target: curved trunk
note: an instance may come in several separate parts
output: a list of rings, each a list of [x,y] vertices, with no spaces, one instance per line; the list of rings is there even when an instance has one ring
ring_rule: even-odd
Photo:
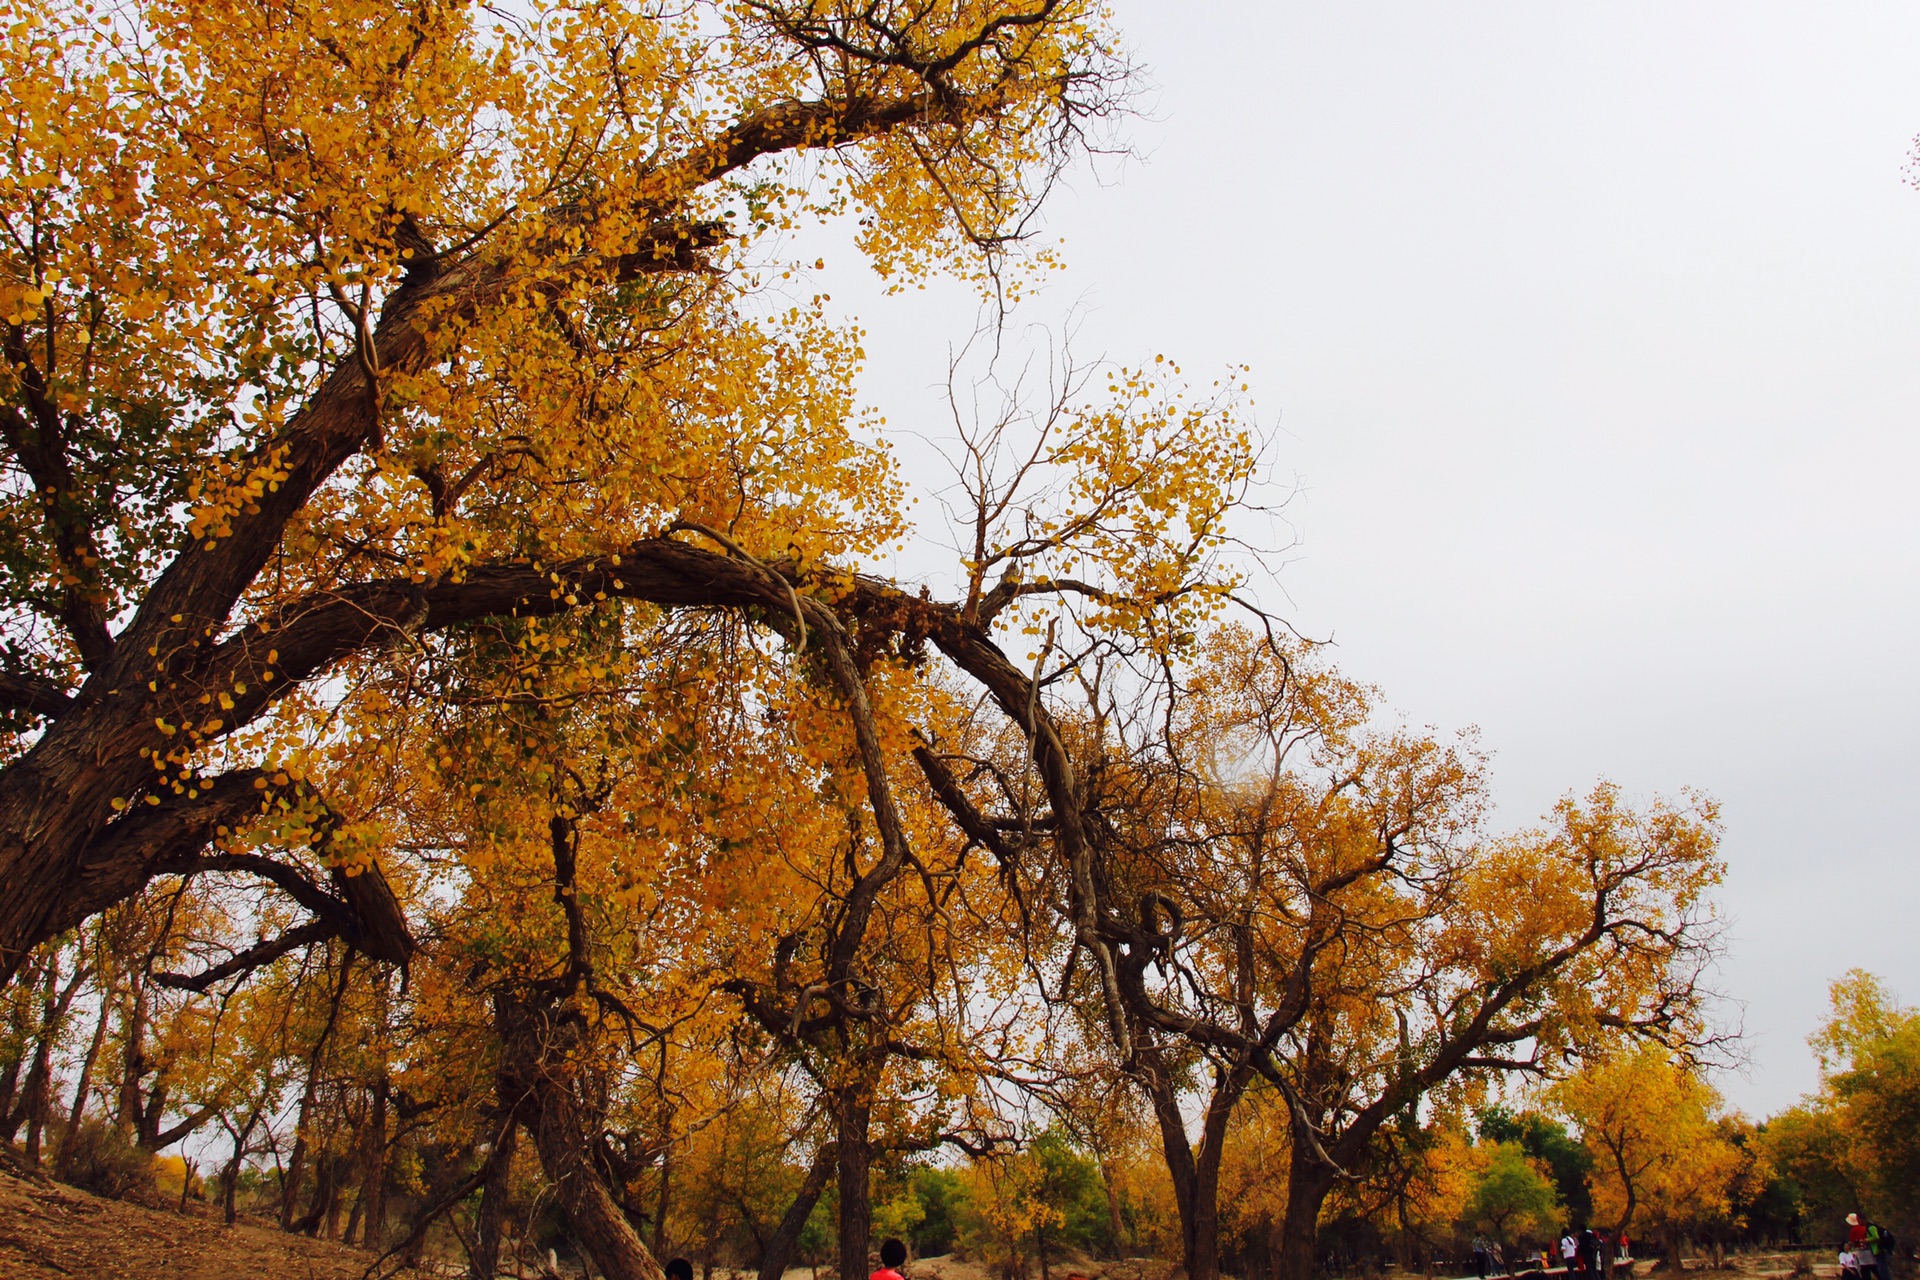
[[[544,1169],[577,1240],[583,1245],[606,1280],[663,1280],[663,1272],[615,1200],[590,1155],[590,1143],[582,1117],[568,1089],[558,1084],[536,1089],[535,1097],[539,1112],[535,1133],[536,1145]]]
[[[495,1016],[501,1039],[501,1097],[522,1099],[520,1112],[532,1133],[541,1164],[573,1234],[606,1280],[663,1280],[663,1272],[616,1200],[592,1155],[601,1120],[588,1068],[580,1063],[591,1047],[592,1031],[579,1012],[537,997],[530,1001],[504,992],[496,996]]]
[[[792,1261],[801,1234],[828,1182],[834,1175],[837,1164],[837,1143],[826,1143],[817,1150],[800,1189],[764,1248],[757,1280],[779,1280]]]

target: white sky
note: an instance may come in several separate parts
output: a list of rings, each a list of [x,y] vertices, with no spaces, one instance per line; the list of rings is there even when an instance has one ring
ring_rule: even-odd
[[[1902,183],[1920,123],[1920,5],[1828,3],[1206,3],[1118,0],[1118,20],[1155,86],[1131,135],[1146,154],[1104,185],[1083,179],[1050,210],[1070,266],[1021,317],[1051,323],[1084,306],[1078,349],[1130,362],[1166,351],[1203,383],[1228,362],[1252,365],[1261,419],[1277,429],[1276,466],[1303,489],[1286,511],[1300,546],[1266,597],[1417,722],[1482,728],[1505,820],[1519,825],[1603,774],[1644,795],[1697,785],[1724,802],[1732,943],[1721,986],[1743,1006],[1753,1070],[1722,1081],[1730,1100],[1758,1116],[1787,1104],[1816,1080],[1804,1039],[1822,1015],[1827,981],[1860,965],[1920,999],[1913,822],[1920,768],[1920,520],[1912,493],[1920,468],[1920,193]],[[884,302],[830,263],[826,281],[871,330],[869,392],[897,427],[939,431],[946,348],[971,326],[972,304],[955,289]]]

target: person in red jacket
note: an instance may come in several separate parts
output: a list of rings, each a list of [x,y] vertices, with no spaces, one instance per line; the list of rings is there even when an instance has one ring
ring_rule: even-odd
[[[904,1243],[896,1238],[888,1238],[881,1244],[879,1252],[882,1268],[872,1273],[871,1280],[905,1280],[899,1269],[907,1259],[907,1249]]]

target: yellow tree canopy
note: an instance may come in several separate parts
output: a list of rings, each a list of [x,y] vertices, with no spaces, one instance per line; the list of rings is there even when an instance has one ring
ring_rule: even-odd
[[[1731,1191],[1745,1164],[1741,1152],[1720,1123],[1721,1097],[1696,1069],[1677,1061],[1661,1046],[1651,1045],[1594,1064],[1554,1086],[1552,1098],[1577,1128],[1593,1157],[1592,1186],[1596,1215],[1618,1231],[1644,1230],[1676,1238],[1681,1232],[1727,1218]]]
[[[0,964],[185,859],[213,836],[303,788],[304,762],[271,753],[323,709],[283,700],[349,656],[483,616],[564,612],[610,596],[782,608],[793,594],[733,556],[663,538],[673,528],[712,528],[740,555],[807,563],[873,549],[900,529],[887,453],[859,432],[850,390],[859,334],[827,325],[818,298],[776,302],[763,288],[789,270],[768,247],[803,222],[859,223],[858,245],[883,272],[981,271],[1007,243],[1123,78],[1097,7],[1082,0],[912,0],[876,5],[536,3],[504,10],[464,3],[146,3],[103,10],[59,0],[6,0],[0,98],[11,143],[0,160],[0,441],[6,446],[0,557],[11,646],[0,697],[12,729],[0,782]],[[362,901],[362,945],[393,958],[405,948]],[[277,716],[274,742],[236,735]]]

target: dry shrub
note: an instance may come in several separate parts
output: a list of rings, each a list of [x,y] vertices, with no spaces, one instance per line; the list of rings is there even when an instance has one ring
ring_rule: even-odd
[[[62,1152],[62,1163],[66,1168],[65,1181],[100,1196],[117,1199],[151,1194],[154,1186],[153,1157],[128,1138],[116,1125],[89,1118],[66,1138],[71,1150]]]

